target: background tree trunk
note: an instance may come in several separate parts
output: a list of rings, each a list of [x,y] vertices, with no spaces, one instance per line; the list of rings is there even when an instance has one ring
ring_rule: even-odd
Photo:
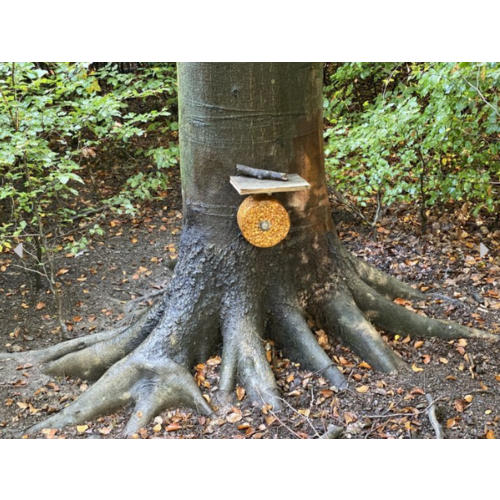
[[[191,375],[192,367],[223,348],[217,405],[230,403],[237,380],[254,402],[280,408],[281,402],[274,375],[265,355],[263,340],[270,337],[284,354],[324,377],[340,389],[347,386],[343,376],[317,342],[308,325],[309,318],[346,343],[375,368],[393,372],[404,364],[383,340],[370,321],[393,333],[447,338],[489,336],[484,332],[414,314],[392,302],[397,297],[423,299],[423,294],[355,258],[341,247],[335,232],[329,206],[323,160],[322,117],[322,65],[315,63],[187,63],[179,65],[181,165],[184,212],[184,223],[175,275],[164,298],[132,326],[70,341],[31,354],[30,360],[45,364],[45,372],[99,380],[66,409],[33,427],[32,431],[78,423],[129,404],[134,408],[125,432],[130,435],[164,409],[174,406],[189,406],[208,415],[212,412]],[[243,238],[237,224],[236,212],[243,199],[230,184],[229,176],[236,173],[236,163],[300,175],[312,185],[310,190],[276,195],[289,212],[292,227],[286,239],[272,248],[255,248]]]

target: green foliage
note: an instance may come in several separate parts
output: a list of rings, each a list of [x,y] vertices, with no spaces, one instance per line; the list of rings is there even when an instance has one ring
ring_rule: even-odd
[[[384,204],[419,201],[423,218],[428,207],[453,201],[469,201],[476,212],[483,208],[491,211],[496,209],[498,201],[492,188],[500,173],[499,160],[500,115],[498,109],[500,74],[500,63],[347,63],[337,67],[326,90],[325,115],[329,125],[325,133],[327,166],[335,191],[345,193],[360,206],[371,204],[376,197]]]
[[[131,73],[123,73],[116,64],[110,64],[93,66],[89,63],[0,63],[0,250],[10,248],[20,237],[28,249],[32,245],[35,269],[45,275],[48,253],[64,248],[57,239],[63,238],[65,225],[83,217],[76,208],[79,190],[84,182],[82,161],[96,156],[96,151],[120,147],[131,150],[131,142],[153,130],[166,133],[177,130],[176,118],[172,116],[172,109],[176,103],[176,82],[175,65],[168,63],[148,64]],[[147,150],[134,150],[133,167],[137,169],[138,160],[151,163],[147,168],[124,183],[122,193],[111,200],[100,200],[131,212],[134,199],[147,199],[153,197],[159,189],[165,189],[168,181],[168,169],[177,162],[178,152],[175,145]],[[75,253],[82,250],[87,242],[86,237],[71,238],[70,250]],[[102,229],[97,226],[88,229],[88,234],[102,234]],[[123,170],[129,169],[130,165],[123,164]]]

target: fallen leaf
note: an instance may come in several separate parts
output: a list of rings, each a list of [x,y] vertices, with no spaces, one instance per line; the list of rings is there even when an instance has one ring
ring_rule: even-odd
[[[415,372],[420,372],[424,371],[424,369],[416,366],[414,363],[412,366],[412,370]]]
[[[63,268],[59,270],[56,274],[56,276],[60,276],[69,272],[69,269],[65,268]]]
[[[58,431],[58,429],[52,429],[48,428],[46,429],[42,429],[41,433],[45,435],[47,439],[53,439],[55,435]]]
[[[233,412],[226,416],[226,420],[230,423],[235,423],[239,421],[243,418],[242,415],[241,410],[237,409],[238,408],[233,408]]]
[[[162,425],[160,424],[158,424],[154,426],[153,429],[154,432],[159,433],[162,429]]]
[[[357,416],[353,413],[351,412],[348,412],[344,413],[344,419],[346,424],[348,424],[356,421],[357,420]]]
[[[364,361],[358,364],[359,367],[368,369],[372,369],[371,365],[370,365],[366,362]]]
[[[360,393],[364,393],[368,392],[369,388],[368,386],[364,385],[359,387],[358,388],[357,386],[356,391]]]
[[[168,432],[179,430],[181,429],[181,425],[178,423],[172,423],[165,427],[165,431]]]
[[[209,366],[216,366],[220,364],[222,360],[220,356],[215,356],[211,358],[205,363]]]
[[[466,395],[464,398],[464,399],[467,403],[471,403],[473,399],[473,396],[471,395]]]
[[[42,302],[38,302],[36,306],[36,309],[39,310],[43,309],[45,306],[46,305]]]
[[[492,430],[488,430],[485,437],[487,438],[485,439],[496,439],[495,436],[494,431]]]
[[[238,401],[242,401],[245,396],[245,389],[242,387],[238,386],[236,389],[236,392]]]
[[[80,433],[84,433],[88,428],[88,426],[86,425],[79,425],[81,426],[77,426],[76,428],[79,434]]]
[[[419,340],[421,341],[416,341],[414,345],[414,347],[418,349],[419,348],[420,348],[424,345],[424,341],[423,341]]]
[[[404,306],[409,305],[411,305],[411,302],[405,299],[400,298],[396,298],[395,300],[394,298],[394,303]]]
[[[448,364],[449,362],[450,361],[446,358],[442,357],[439,358],[440,363],[444,364]]]
[[[457,424],[457,420],[455,418],[451,418],[449,419],[448,419],[446,424],[447,428],[451,428],[455,426]]]

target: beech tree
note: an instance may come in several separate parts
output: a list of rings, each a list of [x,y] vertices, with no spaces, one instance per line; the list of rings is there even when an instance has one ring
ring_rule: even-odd
[[[340,389],[347,387],[344,377],[317,342],[305,318],[310,318],[350,347],[374,368],[388,373],[400,369],[405,363],[384,341],[375,326],[395,334],[449,339],[468,337],[494,338],[492,334],[453,323],[417,315],[392,301],[396,298],[423,300],[424,294],[351,255],[341,244],[334,228],[328,196],[323,159],[322,65],[318,63],[182,63],[178,65],[183,225],[176,271],[163,298],[130,326],[121,330],[111,330],[65,342],[43,350],[14,355],[43,365],[45,373],[97,381],[71,405],[31,428],[31,432],[80,423],[131,404],[132,412],[124,433],[131,434],[149,422],[157,414],[170,407],[187,406],[209,416],[215,410],[205,401],[191,373],[194,365],[221,351],[222,357],[217,404],[231,401],[237,381],[254,402],[280,408],[280,398],[274,375],[266,359],[262,339],[272,339],[287,357],[318,373]],[[243,198],[229,182],[238,164],[300,176],[310,184],[310,189],[272,195],[288,213],[290,228],[285,240],[267,247],[256,246],[243,237],[236,217]],[[257,220],[255,230],[272,237],[277,222]],[[269,201],[269,195],[254,198],[257,203]]]

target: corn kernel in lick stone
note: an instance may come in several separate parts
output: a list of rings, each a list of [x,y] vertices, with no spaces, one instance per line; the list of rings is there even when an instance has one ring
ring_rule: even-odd
[[[255,246],[263,248],[273,247],[283,240],[288,234],[290,227],[290,220],[287,211],[279,201],[273,198],[263,197],[248,196],[242,203],[239,208],[237,216],[237,221],[243,235],[248,242]]]

